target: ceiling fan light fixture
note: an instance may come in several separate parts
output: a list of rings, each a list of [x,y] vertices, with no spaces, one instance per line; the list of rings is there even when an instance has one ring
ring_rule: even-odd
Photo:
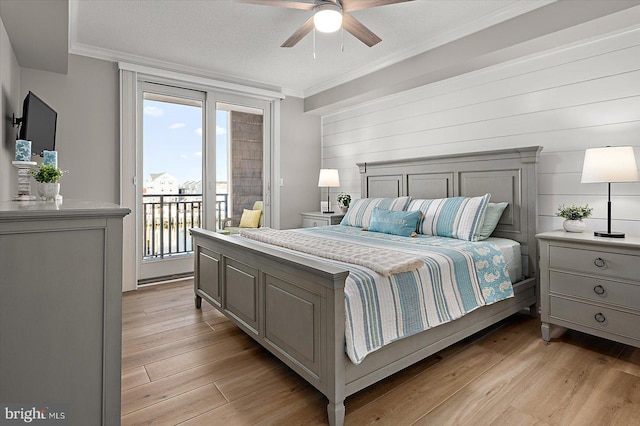
[[[318,6],[314,15],[314,25],[316,30],[325,33],[330,33],[338,31],[341,27],[343,17],[341,8],[334,4],[323,4],[325,5]]]

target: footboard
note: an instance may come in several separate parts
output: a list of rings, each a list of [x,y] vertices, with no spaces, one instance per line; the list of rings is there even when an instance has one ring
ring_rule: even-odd
[[[344,417],[345,379],[345,329],[344,286],[348,271],[299,256],[286,254],[258,243],[201,229],[191,229],[194,243],[195,259],[195,306],[200,308],[202,299],[208,301],[258,342],[328,397],[330,411],[334,411],[334,418]]]

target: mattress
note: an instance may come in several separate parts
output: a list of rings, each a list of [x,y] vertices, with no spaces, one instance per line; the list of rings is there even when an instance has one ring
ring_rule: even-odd
[[[254,239],[258,244],[276,244],[280,250],[291,251],[300,256],[313,258],[349,270],[349,275],[345,282],[345,327],[346,353],[354,364],[358,364],[370,353],[394,341],[457,319],[474,310],[513,296],[511,276],[499,245],[505,248],[512,259],[517,258],[505,243],[473,242],[443,237],[419,235],[414,238],[366,231],[359,227],[335,225],[330,226],[282,231],[264,229],[260,232],[240,233],[241,237]],[[383,275],[362,264],[350,263],[352,245],[359,245],[369,251],[384,249],[387,256],[395,258],[399,253],[420,258],[420,266],[416,269],[389,275]],[[328,253],[316,253],[314,241],[310,242],[311,251],[306,247],[301,251],[292,248],[291,244],[321,238]],[[291,233],[302,237],[297,241]],[[286,233],[283,246],[282,233]],[[348,259],[343,258],[346,252]]]
[[[484,241],[486,241],[496,245],[503,255],[509,272],[509,276],[513,284],[519,281],[523,278],[522,267],[521,245],[516,241],[504,238],[490,237]]]

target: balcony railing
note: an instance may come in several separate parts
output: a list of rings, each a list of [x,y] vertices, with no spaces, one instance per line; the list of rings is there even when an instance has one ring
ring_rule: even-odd
[[[193,251],[191,239],[188,230],[193,227],[201,227],[203,215],[202,194],[169,194],[165,195],[143,194],[143,223],[144,233],[143,256],[144,260],[159,259],[170,256],[189,253]],[[227,217],[228,205],[228,194],[216,194],[216,214],[217,224],[221,223],[223,219]]]

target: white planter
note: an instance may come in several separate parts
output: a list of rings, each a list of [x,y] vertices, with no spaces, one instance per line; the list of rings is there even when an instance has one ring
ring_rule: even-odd
[[[55,201],[59,193],[60,189],[60,183],[48,183],[38,182],[38,193],[43,200],[50,201]]]
[[[585,229],[585,223],[581,220],[574,220],[566,219],[563,223],[563,228],[568,232],[580,233],[584,231]]]
[[[340,209],[343,214],[346,214],[348,210],[348,207],[342,206],[340,206]]]

